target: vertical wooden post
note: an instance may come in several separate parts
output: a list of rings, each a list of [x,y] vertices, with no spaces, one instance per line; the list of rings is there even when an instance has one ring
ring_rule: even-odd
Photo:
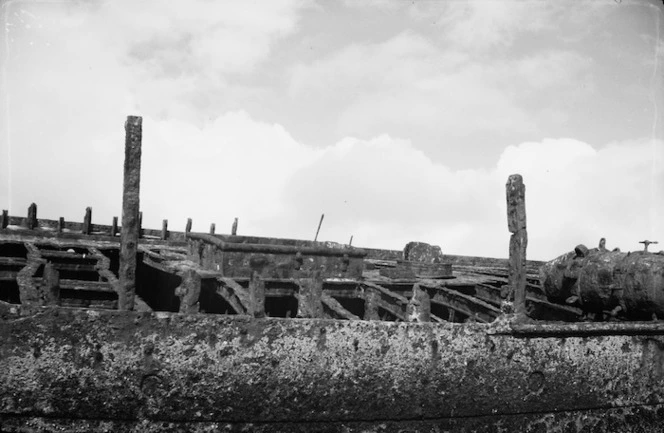
[[[180,299],[180,305],[179,312],[186,314],[198,313],[200,309],[200,305],[199,301],[201,290],[201,278],[194,269],[187,269],[182,275],[182,283],[176,290],[176,294]]]
[[[3,229],[7,227],[8,225],[9,219],[8,214],[8,210],[2,210],[2,213],[0,219],[0,229]]]
[[[192,225],[193,223],[191,218],[188,218],[187,221],[185,231],[185,233],[190,233],[192,228]]]
[[[162,222],[162,227],[161,238],[162,240],[166,240],[168,237],[168,220],[166,219],[165,218]]]
[[[143,237],[142,228],[142,223],[143,215],[142,211],[139,211],[138,222],[138,234],[139,238]]]
[[[298,308],[297,317],[302,318],[323,318],[322,293],[323,282],[320,271],[312,271],[310,278],[301,278],[298,282]]]
[[[380,320],[379,313],[379,303],[381,296],[379,292],[375,289],[368,287],[364,287],[364,297],[365,305],[364,320]]]
[[[232,226],[231,234],[233,235],[237,235],[238,222],[238,218],[236,216],[234,219],[234,222]]]
[[[211,223],[210,228],[210,234],[215,234],[215,231],[216,227],[215,223]]]
[[[38,226],[37,225],[37,206],[34,202],[29,206],[28,210],[27,221],[27,228],[32,230],[33,229]]]
[[[428,294],[422,289],[419,284],[414,284],[413,289],[412,288],[413,294],[406,308],[406,313],[407,321],[412,322],[429,322],[431,313],[430,298]]]
[[[250,306],[251,311],[247,312],[257,318],[261,318],[265,317],[265,284],[258,271],[253,271],[249,284]]]
[[[59,217],[57,229],[57,233],[62,233],[64,230],[65,226],[65,222],[64,217]]]
[[[514,300],[514,310],[517,315],[521,316],[525,316],[526,312],[525,304],[526,292],[526,258],[527,238],[526,221],[525,198],[525,186],[523,183],[522,176],[518,174],[509,176],[506,186],[508,227],[511,234],[509,250],[508,283],[510,287],[511,294],[510,298]]]
[[[119,266],[119,282],[118,305],[120,310],[133,310],[134,306],[138,241],[139,237],[139,210],[141,149],[142,131],[142,117],[134,116],[128,116],[125,125],[126,136],[125,143],[124,177],[123,190],[123,206],[121,232]]]
[[[118,217],[116,216],[114,216],[112,222],[111,232],[111,236],[114,237],[117,235],[118,231]]]
[[[84,219],[83,222],[82,233],[85,234],[90,234],[91,232],[91,215],[92,209],[91,207],[87,207],[85,213]]]
[[[59,276],[59,272],[55,269],[51,263],[47,263],[44,268],[43,275],[44,286],[43,287],[43,293],[44,301],[45,305],[58,305],[60,298],[60,291],[59,284],[60,280]]]

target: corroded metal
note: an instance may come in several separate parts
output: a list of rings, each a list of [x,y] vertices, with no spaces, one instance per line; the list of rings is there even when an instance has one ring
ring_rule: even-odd
[[[627,253],[618,250],[610,251],[603,247],[591,249],[579,244],[575,249],[545,264],[540,270],[540,282],[550,301],[577,305],[588,313],[604,315],[634,320],[648,320],[654,318],[664,318],[664,254],[643,251]]]

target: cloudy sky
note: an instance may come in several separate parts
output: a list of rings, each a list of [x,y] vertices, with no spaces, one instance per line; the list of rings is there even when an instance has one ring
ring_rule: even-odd
[[[582,243],[594,246],[603,235],[609,246],[636,251],[643,239],[664,241],[664,63],[662,2],[658,0],[491,1],[312,1],[157,1],[36,1],[4,0],[1,11],[4,30],[0,52],[0,207],[22,216],[31,202],[39,204],[39,217],[82,221],[86,205],[93,207],[93,222],[109,224],[121,211],[125,116],[144,116],[141,203],[146,227],[160,228],[164,218],[172,230],[183,230],[188,216],[194,219],[194,230],[206,231],[214,221],[218,232],[229,233],[234,217],[239,217],[239,234],[313,239],[321,213],[326,214],[319,238],[359,246],[400,249],[411,239],[440,245],[445,253],[507,257],[509,236],[506,223],[505,182],[511,173],[522,173],[526,187],[530,258],[548,260]]]

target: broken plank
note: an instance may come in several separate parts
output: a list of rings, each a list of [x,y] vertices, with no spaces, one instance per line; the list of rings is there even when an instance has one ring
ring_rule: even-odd
[[[217,277],[217,281],[228,287],[233,290],[233,292],[237,298],[245,312],[250,311],[251,305],[251,297],[249,291],[243,287],[233,279],[228,277]]]
[[[383,295],[390,297],[394,299],[399,303],[404,305],[408,304],[409,300],[405,297],[395,293],[384,287],[374,283],[366,281],[362,281],[361,284],[376,290]]]
[[[221,297],[235,310],[236,314],[246,314],[247,310],[242,304],[239,300],[235,293],[226,285],[222,284],[217,287],[216,292]]]
[[[360,320],[360,317],[353,314],[344,308],[337,300],[330,296],[326,293],[322,293],[321,298],[322,303],[336,314],[342,318],[350,320]]]

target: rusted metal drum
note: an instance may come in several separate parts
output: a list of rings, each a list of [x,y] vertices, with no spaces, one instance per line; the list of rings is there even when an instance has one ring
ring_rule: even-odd
[[[596,313],[608,312],[612,315],[632,320],[649,320],[653,318],[664,318],[664,254],[659,253],[641,252],[624,253],[619,251],[609,251],[603,248],[589,250],[580,244],[571,252],[565,254],[543,265],[540,270],[540,282],[549,301],[575,305],[587,312]]]
[[[574,294],[572,292],[575,279],[569,279],[571,271],[580,261],[575,261],[576,253],[572,251],[552,260],[543,265],[540,269],[540,282],[547,297],[550,302],[563,303]]]
[[[624,291],[622,298],[625,304],[626,314],[635,318],[648,319],[654,314],[660,319],[664,319],[664,255],[644,252],[637,252],[627,256],[617,263],[614,272],[616,279],[621,282],[621,286]]]

